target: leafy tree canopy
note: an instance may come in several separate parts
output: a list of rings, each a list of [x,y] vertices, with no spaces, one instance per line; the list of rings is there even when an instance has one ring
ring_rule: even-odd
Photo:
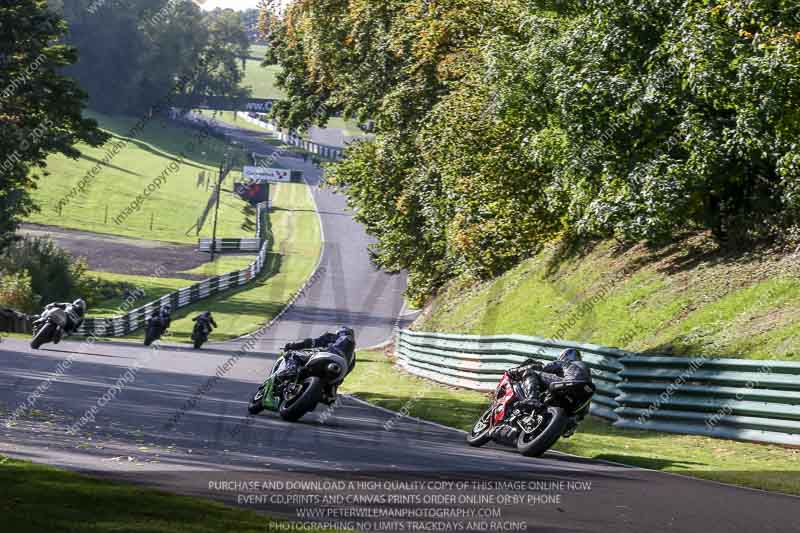
[[[708,230],[720,241],[774,236],[800,220],[800,3],[788,0],[641,0],[539,1],[507,0],[294,0],[281,18],[272,14],[266,27],[270,51],[266,61],[282,66],[278,82],[290,97],[274,109],[282,124],[296,129],[324,123],[336,113],[376,123],[375,138],[350,147],[347,159],[329,169],[332,180],[346,190],[359,219],[377,239],[375,260],[386,269],[410,269],[412,296],[425,297],[452,276],[490,277],[506,270],[554,238],[614,238],[624,241],[667,241],[678,232]]]
[[[0,234],[3,240],[0,246],[4,245],[24,217],[36,209],[28,192],[36,186],[37,175],[44,170],[47,156],[53,153],[60,153],[76,159],[80,154],[73,146],[80,141],[96,146],[105,142],[107,136],[97,128],[96,122],[82,117],[86,96],[74,81],[63,76],[61,72],[64,67],[74,64],[77,58],[76,49],[59,43],[67,28],[60,16],[49,10],[44,0],[19,0],[12,3],[0,3]]]

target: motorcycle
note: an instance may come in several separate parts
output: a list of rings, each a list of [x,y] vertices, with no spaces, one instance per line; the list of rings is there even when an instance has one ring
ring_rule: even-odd
[[[30,345],[32,349],[37,349],[42,345],[51,342],[58,344],[62,339],[68,319],[65,310],[54,307],[44,312],[34,323],[33,338]]]
[[[524,455],[530,457],[539,457],[555,444],[560,437],[569,438],[574,434],[579,422],[588,411],[590,402],[596,389],[592,381],[561,381],[553,383],[539,395],[540,406],[534,407],[520,401],[527,397],[522,383],[513,381],[505,372],[496,389],[492,403],[475,424],[467,437],[468,445],[479,447],[493,440],[501,445],[514,446]]]
[[[303,350],[311,355],[305,364],[294,352],[282,353],[276,362],[270,374],[251,399],[248,408],[249,414],[256,415],[264,410],[277,411],[283,420],[294,422],[303,417],[306,413],[314,411],[320,402],[331,406],[337,399],[336,390],[348,372],[349,366],[345,358],[330,352],[318,350]]]
[[[198,321],[194,325],[192,336],[192,340],[194,345],[194,349],[200,349],[204,343],[208,341],[209,331],[209,326]]]
[[[166,324],[159,318],[151,318],[147,320],[144,344],[146,346],[150,346],[154,342],[162,337],[167,330]]]

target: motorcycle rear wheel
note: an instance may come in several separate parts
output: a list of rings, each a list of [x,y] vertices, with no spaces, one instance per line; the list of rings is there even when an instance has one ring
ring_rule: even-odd
[[[48,322],[38,331],[32,340],[30,345],[32,349],[38,349],[42,345],[53,340],[53,339],[57,325]]]
[[[519,436],[517,442],[517,448],[524,456],[531,457],[539,457],[545,453],[561,436],[565,430],[568,418],[565,412],[562,408],[549,406],[545,415],[546,419],[543,422],[543,427],[538,428],[532,435],[523,431]]]
[[[476,422],[472,429],[468,434],[466,440],[469,445],[475,447],[480,447],[487,443],[491,440],[491,434],[492,426],[490,422],[492,414],[492,407],[490,406],[480,418]]]
[[[282,419],[287,421],[294,422],[298,420],[308,412],[313,411],[321,399],[322,385],[320,378],[316,377],[309,377],[304,380],[302,384],[302,388],[300,392],[289,397],[284,397],[283,401],[279,409],[279,413]]]

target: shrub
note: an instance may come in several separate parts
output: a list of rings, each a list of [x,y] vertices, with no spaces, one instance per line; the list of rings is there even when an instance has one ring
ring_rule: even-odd
[[[38,312],[40,297],[35,294],[31,287],[31,277],[27,272],[11,273],[11,274],[0,272],[0,308],[10,308],[21,312],[30,314]]]
[[[13,274],[27,272],[30,276],[30,282],[33,292],[41,297],[39,304],[57,301],[65,301],[77,298],[81,291],[81,281],[85,276],[87,267],[84,261],[75,259],[71,254],[56,246],[49,238],[24,238],[16,241],[4,250],[0,258],[0,270]]]
[[[7,272],[11,276],[25,276],[30,289],[33,305],[37,313],[46,303],[72,301],[82,297],[90,307],[100,302],[118,298],[124,294],[126,288],[130,288],[129,284],[103,280],[89,275],[87,264],[83,258],[76,258],[66,251],[58,247],[49,238],[22,238],[15,241],[0,254],[0,272]]]

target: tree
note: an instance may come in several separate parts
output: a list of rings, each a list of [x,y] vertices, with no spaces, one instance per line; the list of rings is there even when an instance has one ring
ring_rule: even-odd
[[[187,90],[191,95],[246,96],[249,92],[240,86],[244,76],[243,67],[239,66],[249,54],[250,40],[237,12],[230,9],[216,9],[205,16],[204,22],[207,34],[206,40],[200,52],[192,80]]]
[[[24,217],[36,209],[28,192],[36,186],[37,174],[45,169],[47,155],[57,152],[76,159],[81,155],[73,145],[82,141],[95,146],[103,144],[109,137],[98,129],[95,121],[81,117],[87,96],[75,82],[61,75],[61,69],[76,62],[77,56],[75,49],[58,43],[66,31],[66,25],[60,16],[48,10],[47,3],[41,0],[20,0],[12,4],[4,3],[0,6],[0,105],[0,223],[0,233],[6,242]]]
[[[780,236],[781,231],[800,220],[800,4],[786,0],[754,1],[644,0],[635,3],[604,0],[569,2],[546,0],[294,0],[281,18],[270,11],[267,61],[282,66],[277,81],[289,97],[275,106],[274,115],[284,127],[301,129],[324,123],[336,113],[376,123],[374,138],[350,146],[345,160],[329,168],[329,180],[346,191],[357,217],[377,239],[373,249],[377,265],[390,270],[409,269],[411,297],[423,298],[453,276],[492,277],[535,253],[549,240],[614,238],[624,242],[664,243],[684,231],[708,231],[721,242]]]
[[[248,54],[249,38],[238,14],[231,10],[216,10],[205,14],[192,0],[130,0],[122,10],[116,2],[91,0],[63,0],[61,9],[70,27],[65,40],[80,51],[80,62],[66,70],[90,93],[89,107],[105,113],[140,115],[175,93],[203,95],[240,96],[247,94],[241,86],[243,70],[239,63]],[[190,81],[176,88],[178,79]]]

